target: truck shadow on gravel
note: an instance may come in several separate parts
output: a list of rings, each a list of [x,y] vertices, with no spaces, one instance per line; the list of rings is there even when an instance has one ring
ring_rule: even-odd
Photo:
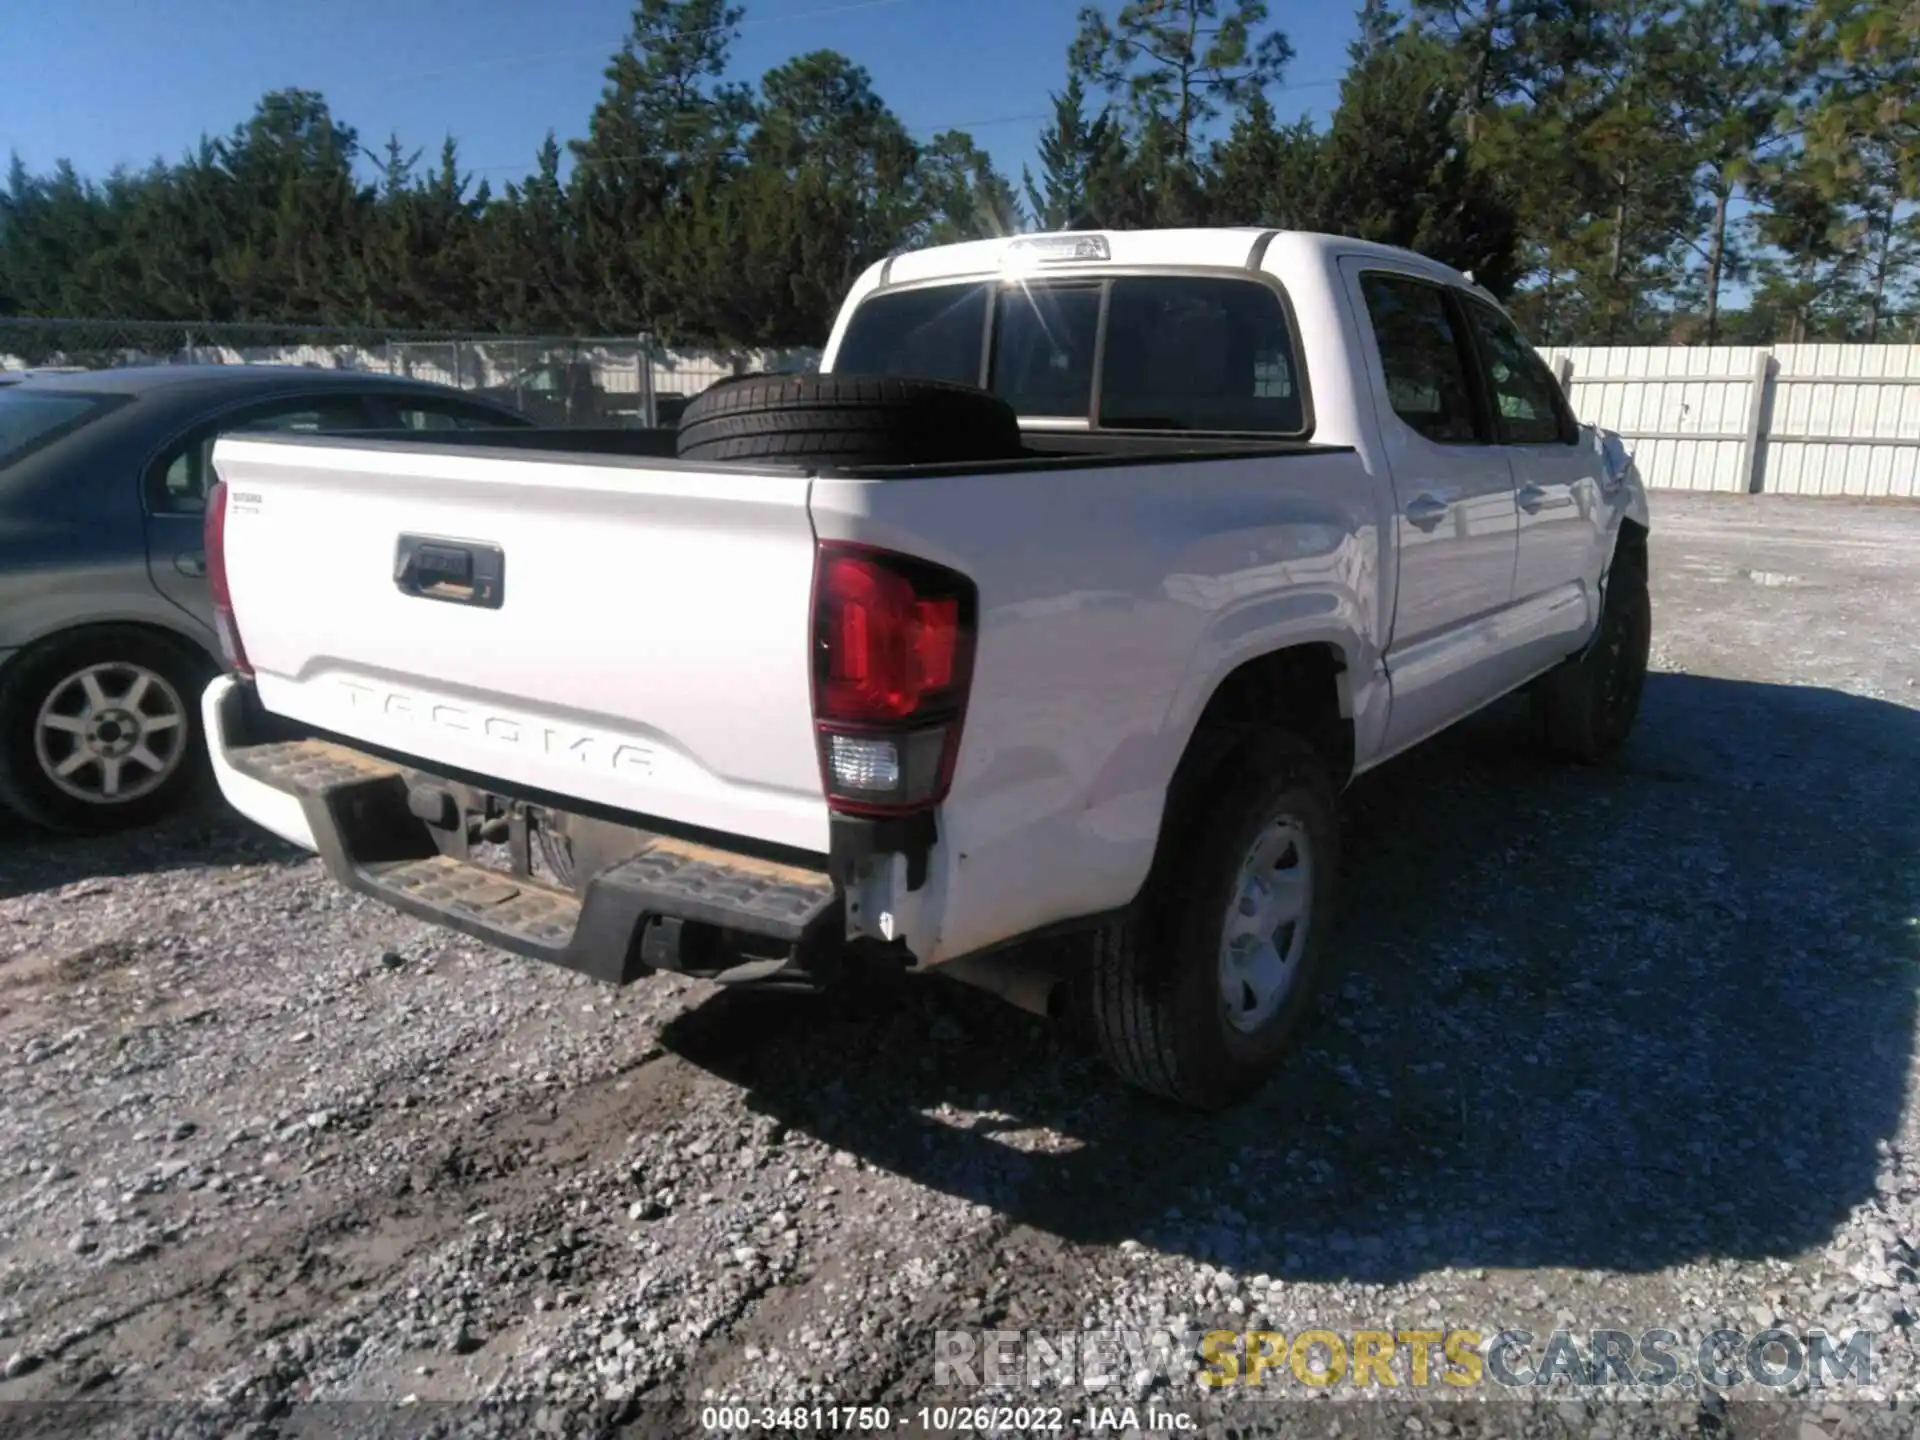
[[[309,858],[306,853],[245,822],[216,798],[197,803],[166,821],[117,834],[97,836],[54,835],[38,829],[0,809],[0,902],[80,882],[170,870],[268,863],[292,863]]]
[[[1303,1045],[1265,1094],[1225,1117],[1197,1117],[1116,1088],[1080,1046],[992,999],[934,980],[809,1001],[718,994],[671,1025],[662,1040],[691,1062],[742,1084],[753,1107],[885,1171],[996,1211],[1042,1235],[1097,1246],[1133,1239],[1165,1252],[1274,1277],[1392,1282],[1441,1267],[1579,1267],[1648,1272],[1692,1259],[1784,1257],[1820,1245],[1875,1188],[1881,1149],[1897,1132],[1914,1036],[1913,975],[1920,910],[1920,791],[1911,783],[1920,711],[1831,691],[1666,674],[1651,676],[1637,739],[1614,767],[1562,770],[1537,756],[1513,707],[1492,713],[1356,784],[1349,798],[1347,878],[1335,969]]]

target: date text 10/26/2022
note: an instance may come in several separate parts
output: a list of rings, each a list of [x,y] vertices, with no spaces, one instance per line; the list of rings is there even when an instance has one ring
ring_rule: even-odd
[[[1197,1430],[1200,1420],[1184,1411],[1162,1405],[1090,1404],[1076,1411],[1060,1405],[934,1404],[895,1409],[885,1406],[756,1406],[723,1403],[703,1405],[698,1416],[701,1430],[715,1434],[771,1433],[926,1434],[979,1433],[1037,1435],[1057,1433],[1106,1434],[1121,1436],[1182,1433]]]

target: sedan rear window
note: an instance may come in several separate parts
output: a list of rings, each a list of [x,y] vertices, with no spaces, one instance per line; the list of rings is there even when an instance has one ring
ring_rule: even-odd
[[[20,385],[0,389],[0,468],[7,467],[33,451],[81,427],[109,407],[106,396],[35,391]]]

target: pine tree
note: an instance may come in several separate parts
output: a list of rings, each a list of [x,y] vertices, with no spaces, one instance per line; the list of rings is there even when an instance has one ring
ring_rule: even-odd
[[[1561,79],[1586,51],[1590,38],[1589,13],[1594,0],[1409,0],[1415,28],[1439,40],[1450,55],[1458,77],[1462,124],[1469,144],[1479,143],[1488,114],[1518,95],[1531,105],[1546,102]]]
[[[1280,79],[1294,52],[1284,33],[1268,28],[1266,0],[1129,0],[1110,21],[1097,8],[1083,8],[1070,55],[1071,68],[1129,108],[1142,149],[1160,153],[1165,171],[1195,173],[1203,153],[1201,131],[1224,110],[1240,107]]]
[[[1325,140],[1314,190],[1323,198],[1318,217],[1320,227],[1414,250],[1469,272],[1495,294],[1505,294],[1517,277],[1518,227],[1513,205],[1491,173],[1476,164],[1455,122],[1463,102],[1457,74],[1443,48],[1419,33],[1406,33],[1371,52],[1348,73]]]
[[[232,197],[233,232],[214,268],[221,282],[231,290],[234,318],[323,323],[354,310],[355,260],[376,195],[356,179],[355,164],[361,152],[355,130],[336,123],[324,98],[313,91],[292,90],[270,93],[260,101],[253,116],[220,144],[220,157]]]
[[[1920,8],[1906,0],[1816,0],[1798,7],[1797,59],[1811,71],[1814,93],[1805,115],[1805,149],[1810,156],[1842,169],[1864,143],[1884,152],[1894,165],[1890,188],[1908,201],[1920,197]]]
[[[1920,7],[1894,0],[1818,0],[1801,11],[1795,56],[1809,77],[1801,147],[1779,167],[1790,184],[1818,194],[1837,209],[1847,250],[1858,269],[1826,297],[1850,294],[1848,331],[1864,338],[1879,338],[1891,295],[1909,275],[1916,260],[1906,238],[1912,229],[1907,212],[1920,194]]]
[[[1072,73],[1064,90],[1053,95],[1054,118],[1042,133],[1036,150],[1043,170],[1037,182],[1029,171],[1023,178],[1028,207],[1039,230],[1061,230],[1079,223],[1088,215],[1092,172],[1113,156],[1118,137],[1116,124],[1105,109],[1090,119],[1086,113],[1086,91],[1081,75]]]
[[[556,335],[584,322],[576,313],[579,284],[576,226],[567,191],[560,178],[561,150],[551,130],[538,151],[535,171],[519,183],[508,185],[502,198],[483,212],[476,243],[479,305],[504,331]]]
[[[936,135],[921,151],[916,162],[916,177],[926,222],[920,243],[936,244],[1009,235],[1020,231],[1024,219],[1014,190],[994,167],[991,158],[964,131],[950,130]]]
[[[766,327],[758,338],[768,343],[822,343],[849,286],[868,265],[903,246],[922,219],[913,186],[917,151],[902,123],[874,90],[869,72],[834,51],[820,51],[798,57],[768,72],[762,79],[758,124],[747,144],[747,244],[750,252],[778,251],[787,265],[764,298]]]
[[[1214,147],[1210,168],[1208,213],[1211,223],[1227,225],[1258,224],[1290,229],[1323,229],[1327,194],[1322,179],[1327,147],[1310,122],[1303,120],[1289,127],[1278,127],[1272,105],[1263,94],[1256,94],[1235,120],[1227,139]]]
[[[1706,345],[1718,342],[1721,292],[1730,270],[1738,269],[1734,203],[1789,137],[1789,104],[1799,79],[1791,62],[1792,8],[1772,0],[1694,0],[1662,21],[1650,37],[1651,83],[1692,163],[1691,181],[1705,220],[1685,240],[1704,268],[1698,283]]]
[[[1757,267],[1759,282],[1752,306],[1772,316],[1771,337],[1782,343],[1803,343],[1832,330],[1859,271],[1860,253],[1851,245],[1842,209],[1822,187],[1791,170],[1769,180],[1757,191],[1764,207],[1757,223],[1762,238],[1773,250]]]
[[[1280,123],[1264,93],[1289,52],[1253,0],[1130,0],[1110,16],[1086,11],[1025,198],[1039,226],[1246,223],[1342,231],[1410,246],[1476,272],[1545,340],[1890,338],[1913,333],[1920,286],[1918,22],[1907,0],[1406,0],[1363,0],[1338,107],[1326,125]],[[37,174],[16,159],[0,190],[0,314],[563,331],[647,330],[685,346],[819,343],[851,279],[871,261],[912,244],[1004,232],[1024,222],[1015,194],[972,138],[950,131],[916,147],[860,66],[827,51],[774,66],[755,89],[728,80],[729,51],[743,12],[727,0],[641,0],[564,178],[564,142],[550,134],[527,176],[495,196],[464,169],[452,136],[429,165],[398,135],[369,153],[315,92],[270,92],[238,126],[174,159],[87,178],[62,161]],[[1752,303],[1723,315],[1722,289],[1751,279]]]
[[[1357,16],[1358,34],[1348,47],[1349,62],[1353,67],[1363,65],[1383,52],[1400,34],[1400,20],[1388,0],[1363,0]]]
[[[570,143],[576,163],[573,182],[586,290],[579,305],[601,329],[673,331],[676,299],[664,280],[675,239],[673,217],[690,192],[738,160],[743,130],[753,111],[748,93],[722,79],[743,9],[724,0],[640,0],[633,13],[631,32],[605,70],[606,86],[590,117],[587,137]]]

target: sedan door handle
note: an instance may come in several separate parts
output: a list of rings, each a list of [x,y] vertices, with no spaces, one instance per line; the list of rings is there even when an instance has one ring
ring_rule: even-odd
[[[1530,514],[1536,514],[1544,507],[1549,494],[1543,487],[1530,483],[1517,492],[1516,502],[1520,509]]]
[[[1422,494],[1414,499],[1406,508],[1406,516],[1411,523],[1423,530],[1433,530],[1450,511],[1450,505],[1429,494]]]
[[[207,573],[205,557],[203,552],[185,552],[176,555],[174,563],[177,571],[184,576],[195,578],[204,578]]]

